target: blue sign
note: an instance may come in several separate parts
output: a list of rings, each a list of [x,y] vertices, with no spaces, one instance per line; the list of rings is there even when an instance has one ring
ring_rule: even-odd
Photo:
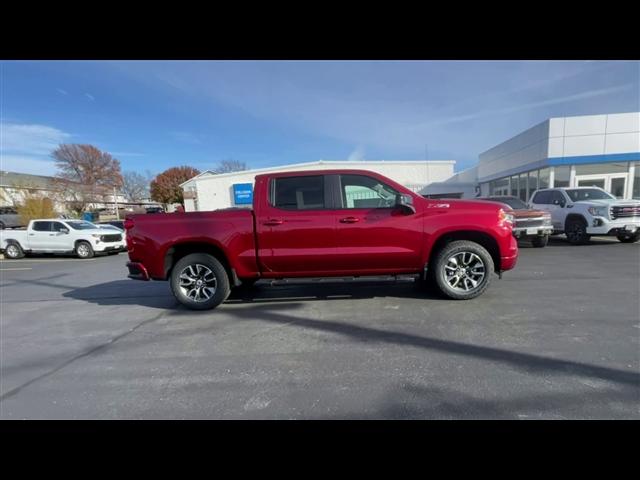
[[[244,184],[233,184],[234,202],[237,205],[241,205],[252,204],[253,200],[253,184],[249,183]]]

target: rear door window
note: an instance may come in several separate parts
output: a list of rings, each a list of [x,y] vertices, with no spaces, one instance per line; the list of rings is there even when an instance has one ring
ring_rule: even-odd
[[[325,179],[323,175],[315,176],[303,176],[276,178],[273,181],[272,204],[274,207],[288,210],[303,210],[324,209],[326,204],[325,201]]]
[[[33,223],[32,229],[35,231],[46,232],[51,231],[51,226],[52,222],[46,221],[38,221]]]

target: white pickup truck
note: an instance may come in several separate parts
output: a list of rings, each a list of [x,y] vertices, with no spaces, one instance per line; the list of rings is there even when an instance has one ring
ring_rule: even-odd
[[[26,229],[0,230],[0,250],[6,257],[14,259],[22,258],[26,253],[74,253],[81,258],[91,258],[96,253],[116,254],[127,249],[124,237],[124,232],[102,229],[90,222],[79,220],[55,219],[40,219],[30,221]]]
[[[632,243],[640,240],[640,201],[634,200],[630,201],[617,199],[603,189],[596,187],[577,187],[573,188],[555,188],[538,190],[534,192],[529,203],[532,208],[549,212],[555,233],[564,233],[571,244],[582,244],[587,243],[592,235],[605,236],[616,236],[622,243]]]

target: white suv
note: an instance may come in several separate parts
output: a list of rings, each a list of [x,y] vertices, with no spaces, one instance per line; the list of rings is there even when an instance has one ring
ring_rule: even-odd
[[[548,211],[551,215],[554,233],[564,233],[571,244],[583,244],[588,242],[591,235],[609,236],[616,236],[621,242],[630,243],[640,241],[640,202],[620,200],[599,187],[576,187],[574,188],[558,188],[537,190],[532,195],[529,203],[532,208]]]

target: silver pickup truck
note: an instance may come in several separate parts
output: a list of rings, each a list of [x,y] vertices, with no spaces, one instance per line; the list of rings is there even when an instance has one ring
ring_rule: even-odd
[[[30,221],[27,229],[0,230],[0,251],[4,253],[6,257],[14,259],[21,258],[27,253],[73,253],[81,258],[91,258],[97,253],[116,254],[127,249],[124,233],[118,229],[108,230],[86,221],[61,219],[39,219]]]
[[[15,207],[5,206],[0,208],[0,230],[4,230],[6,228],[10,228],[23,227],[24,225],[21,221],[20,216],[17,211]]]

